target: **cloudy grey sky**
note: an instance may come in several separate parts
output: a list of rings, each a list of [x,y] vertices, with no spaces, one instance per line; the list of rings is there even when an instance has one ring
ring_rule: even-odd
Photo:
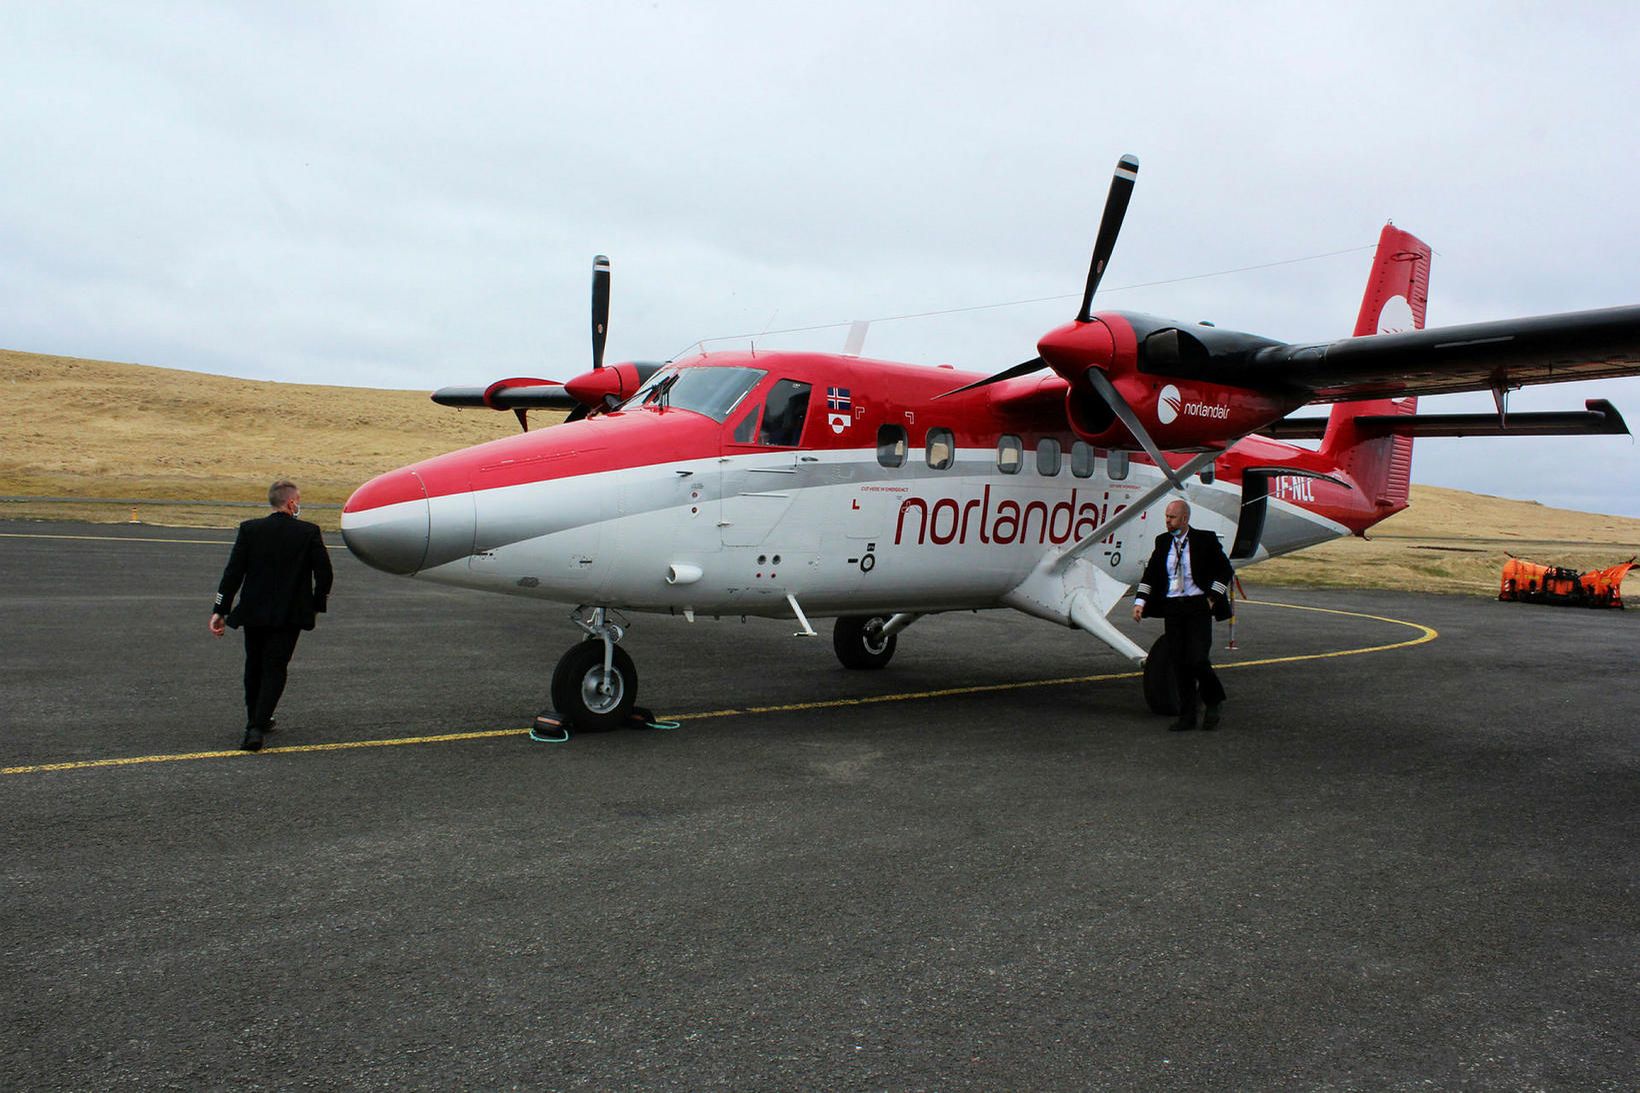
[[[786,335],[793,328],[966,308],[950,315],[874,322],[865,355],[993,371],[1033,356],[1036,338],[1074,313],[1113,162],[1126,151],[1141,158],[1139,185],[1098,303],[1306,341],[1349,333],[1379,227],[1390,218],[1434,245],[1430,326],[1640,303],[1640,147],[1633,112],[1640,95],[1640,19],[1629,4],[1011,2],[1007,3],[553,2],[531,3],[1,3],[0,346],[283,381],[423,389],[525,374],[562,379],[587,367],[590,258],[606,252],[615,266],[609,358],[665,359],[702,340],[752,334],[769,347],[840,349],[844,329]],[[1621,439],[1418,442],[1416,481],[1640,516],[1640,449]],[[1640,426],[1640,380],[1517,392],[1512,408],[1579,408],[1585,397],[1610,396]],[[1489,396],[1431,402],[1440,410],[1488,409]]]

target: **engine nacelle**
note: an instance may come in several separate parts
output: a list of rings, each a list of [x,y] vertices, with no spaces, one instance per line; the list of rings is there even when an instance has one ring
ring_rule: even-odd
[[[1274,342],[1238,333],[1203,329],[1186,333],[1174,322],[1135,314],[1111,312],[1052,330],[1037,343],[1040,357],[1068,382],[1067,411],[1074,432],[1095,446],[1138,451],[1143,447],[1087,378],[1091,369],[1101,370],[1161,450],[1198,450],[1223,447],[1290,412],[1298,404],[1267,393],[1215,383],[1201,376],[1212,374],[1217,359],[1244,356]]]
[[[1284,416],[1292,408],[1287,402],[1250,390],[1194,381],[1129,374],[1110,378],[1158,446],[1165,450],[1222,448],[1237,439]],[[1139,451],[1140,445],[1103,399],[1085,382],[1072,384],[1067,394],[1067,413],[1073,429],[1083,439],[1099,447]]]
[[[612,396],[618,401],[624,401],[636,392],[645,380],[635,362],[622,362],[595,369],[575,377],[564,384],[565,389],[582,405],[595,409],[602,408],[606,396]]]

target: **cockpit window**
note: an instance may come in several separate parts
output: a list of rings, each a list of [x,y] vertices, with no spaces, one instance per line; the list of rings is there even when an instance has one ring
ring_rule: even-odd
[[[666,406],[693,411],[723,422],[745,396],[766,374],[763,370],[738,367],[697,366],[684,368],[669,367],[658,371],[623,405],[623,409],[632,410],[650,406]]]
[[[811,384],[782,379],[770,389],[758,437],[760,444],[779,446],[794,446],[799,443],[807,413]]]

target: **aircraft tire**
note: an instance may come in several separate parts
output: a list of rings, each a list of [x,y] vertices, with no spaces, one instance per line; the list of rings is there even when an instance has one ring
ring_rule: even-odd
[[[1171,654],[1167,646],[1165,636],[1159,636],[1151,646],[1144,666],[1143,683],[1144,697],[1149,708],[1153,713],[1170,716],[1177,715],[1179,711],[1177,687],[1174,677]]]
[[[868,636],[865,627],[872,621],[888,621],[882,616],[855,616],[836,618],[833,635],[834,649],[839,660],[846,669],[883,669],[893,657],[897,642],[897,635],[874,639]]]
[[[576,731],[591,732],[611,730],[626,721],[637,701],[638,677],[633,660],[621,646],[614,647],[611,668],[615,686],[613,695],[601,695],[597,689],[602,680],[604,652],[603,642],[594,640],[583,642],[571,648],[560,660],[554,672],[551,687],[551,699],[555,710]]]

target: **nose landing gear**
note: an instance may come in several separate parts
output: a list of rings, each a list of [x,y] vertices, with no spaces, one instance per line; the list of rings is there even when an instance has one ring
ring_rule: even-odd
[[[550,692],[554,707],[565,724],[583,732],[611,730],[628,720],[636,704],[638,677],[632,657],[617,644],[624,635],[624,627],[608,618],[607,608],[577,607],[571,619],[587,634],[587,639],[569,649],[559,661],[553,674]]]

